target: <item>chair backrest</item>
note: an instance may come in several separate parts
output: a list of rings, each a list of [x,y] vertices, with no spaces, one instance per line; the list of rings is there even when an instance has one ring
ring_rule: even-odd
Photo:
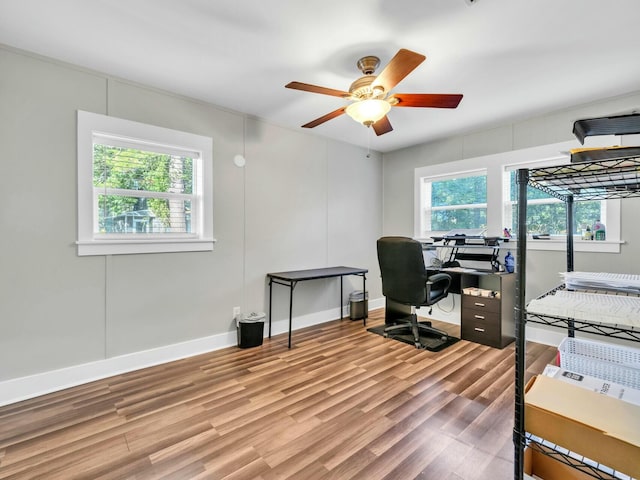
[[[417,306],[424,304],[427,296],[426,285],[428,275],[425,267],[422,246],[419,241],[406,237],[389,236],[378,239],[377,244],[377,251],[382,280],[383,295],[401,304]]]

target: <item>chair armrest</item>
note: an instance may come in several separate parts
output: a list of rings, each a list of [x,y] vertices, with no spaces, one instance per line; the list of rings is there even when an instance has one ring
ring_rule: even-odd
[[[439,273],[431,275],[427,279],[427,288],[432,287],[437,284],[437,288],[442,288],[448,290],[452,280],[452,278],[449,274],[443,273]],[[439,285],[444,282],[444,285]]]
[[[444,273],[438,273],[428,277],[426,284],[426,304],[428,305],[436,303],[447,296],[452,279],[451,275]]]

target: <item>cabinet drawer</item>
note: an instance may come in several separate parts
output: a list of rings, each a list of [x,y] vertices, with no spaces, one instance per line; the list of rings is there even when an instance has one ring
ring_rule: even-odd
[[[498,324],[494,322],[490,323],[479,321],[468,320],[461,323],[461,339],[490,346],[500,348],[502,347],[501,332]]]
[[[476,309],[471,309],[467,308],[462,310],[461,315],[461,324],[477,322],[481,324],[486,326],[488,325],[492,326],[499,327],[501,321],[500,318],[500,314],[497,312],[493,312],[484,310]]]
[[[462,309],[465,310],[469,309],[482,310],[489,312],[500,312],[501,299],[483,297],[468,295],[462,295]]]

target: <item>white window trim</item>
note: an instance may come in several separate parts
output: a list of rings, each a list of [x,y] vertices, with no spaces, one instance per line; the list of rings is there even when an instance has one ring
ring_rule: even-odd
[[[211,251],[215,242],[213,235],[213,218],[212,139],[208,137],[79,110],[77,114],[77,123],[78,205],[78,233],[77,246],[78,256],[174,252]],[[107,236],[94,233],[94,226],[96,210],[93,183],[93,146],[94,136],[105,136],[119,138],[123,144],[131,140],[138,149],[143,142],[162,146],[164,151],[197,152],[199,166],[193,170],[199,173],[194,180],[194,190],[196,201],[193,214],[197,215],[197,225],[194,234],[174,235],[136,235],[132,238],[123,235]]]
[[[570,163],[568,152],[572,149],[584,147],[604,147],[621,144],[621,138],[617,136],[600,136],[586,138],[583,146],[576,140],[511,151],[490,155],[420,167],[414,169],[414,235],[419,238],[421,223],[421,183],[424,178],[463,176],[470,172],[485,169],[487,174],[487,236],[502,236],[504,226],[503,215],[504,196],[503,177],[506,170],[525,166],[530,167]],[[620,199],[606,200],[607,218],[607,241],[584,241],[574,238],[574,251],[619,253],[621,244],[625,243],[620,237]],[[551,240],[527,240],[527,248],[533,250],[566,250],[566,237],[562,236]],[[510,241],[515,245],[514,240]]]

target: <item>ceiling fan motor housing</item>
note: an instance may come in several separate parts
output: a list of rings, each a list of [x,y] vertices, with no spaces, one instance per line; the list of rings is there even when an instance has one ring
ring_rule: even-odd
[[[366,56],[359,59],[356,66],[361,70],[364,75],[352,83],[349,89],[349,92],[353,100],[375,99],[379,99],[384,97],[385,92],[383,86],[371,86],[376,78],[373,74],[378,66],[380,65],[380,59],[375,56]]]
[[[372,86],[372,84],[377,77],[373,75],[366,75],[361,77],[352,83],[349,89],[349,93],[351,94],[351,98],[355,100],[374,99],[378,99],[384,97],[385,92],[382,86]]]
[[[359,59],[357,63],[358,69],[362,71],[363,74],[368,75],[372,75],[378,67],[380,63],[380,59],[375,56],[366,56]]]

